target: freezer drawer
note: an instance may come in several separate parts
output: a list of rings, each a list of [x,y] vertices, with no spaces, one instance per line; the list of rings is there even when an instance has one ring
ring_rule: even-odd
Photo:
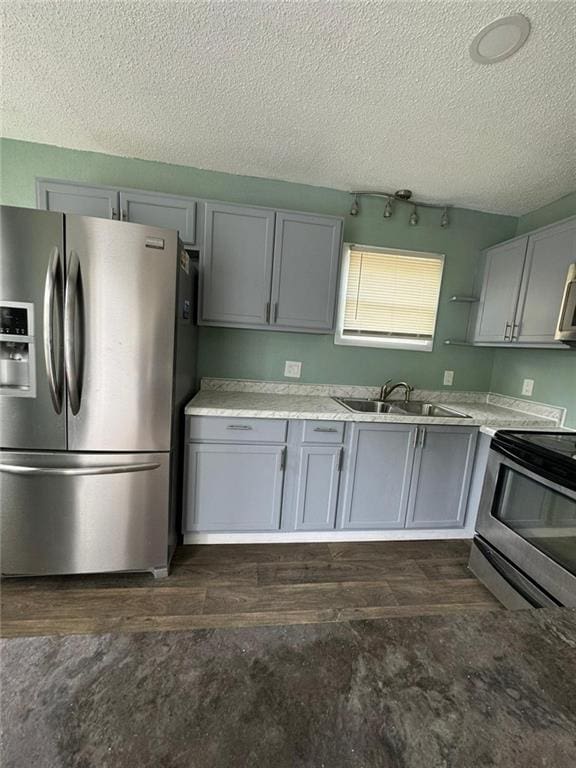
[[[0,452],[0,471],[1,569],[3,575],[38,575],[150,570],[160,575],[168,566],[168,533],[170,453],[119,453],[97,454]]]

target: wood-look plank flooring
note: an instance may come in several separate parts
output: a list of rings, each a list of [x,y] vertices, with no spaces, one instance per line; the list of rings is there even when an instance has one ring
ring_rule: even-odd
[[[470,543],[462,541],[408,541],[394,542],[321,543],[182,546],[176,551],[169,579],[156,580],[149,574],[123,575],[119,574],[83,576],[6,579],[2,582],[1,607],[1,634],[6,637],[51,634],[80,634],[113,631],[173,630],[346,621],[411,615],[476,612],[501,609],[500,605],[466,568]]]

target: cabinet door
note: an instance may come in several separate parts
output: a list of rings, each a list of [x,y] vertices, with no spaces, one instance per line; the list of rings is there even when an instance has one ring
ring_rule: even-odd
[[[300,448],[296,495],[296,530],[306,530],[333,529],[335,525],[342,447],[327,446],[305,446]]]
[[[280,524],[282,491],[283,487],[285,447],[278,446],[210,444],[190,444],[187,448],[186,494],[184,531],[254,531],[279,530]]]
[[[476,441],[477,430],[464,427],[436,426],[419,427],[419,436],[414,465],[406,527],[411,528],[433,528],[460,527],[464,525],[468,491]]]
[[[121,218],[126,221],[177,230],[182,241],[187,244],[195,244],[195,231],[196,201],[183,197],[131,191],[120,191],[120,202]]]
[[[111,188],[79,185],[47,180],[38,180],[37,185],[37,207],[41,209],[101,218],[118,219],[118,190]]]
[[[526,262],[516,322],[515,340],[524,343],[554,343],[554,335],[558,320],[568,269],[571,263],[576,262],[576,218],[538,233],[529,237]],[[559,348],[564,346],[558,341]]]
[[[207,204],[205,215],[205,247],[202,255],[201,284],[201,322],[207,324],[237,326],[268,326],[270,303],[274,226],[275,212],[271,211],[213,204]]]
[[[527,243],[526,237],[488,249],[485,254],[485,269],[474,340],[478,342],[503,342],[510,341],[521,281]]]
[[[298,328],[321,332],[330,332],[334,326],[336,294],[341,242],[342,221],[334,219],[293,213],[279,212],[276,217],[274,256],[274,271],[272,297],[273,305],[271,322],[275,327]]]
[[[344,488],[344,496],[341,527],[351,529],[379,529],[404,527],[409,495],[410,479],[414,455],[417,428],[398,424],[366,424],[356,423],[352,428],[348,446]]]

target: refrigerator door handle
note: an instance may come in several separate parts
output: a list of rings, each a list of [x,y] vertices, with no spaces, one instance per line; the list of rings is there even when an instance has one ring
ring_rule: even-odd
[[[115,474],[154,470],[160,467],[160,463],[154,462],[141,462],[143,463],[87,466],[81,467],[39,467],[20,465],[4,464],[0,464],[0,472],[9,474],[43,476],[51,475],[62,476],[94,475]]]
[[[56,368],[54,344],[54,303],[57,291],[60,291],[62,276],[59,248],[55,246],[51,251],[46,275],[45,284],[43,314],[43,338],[45,362],[50,395],[55,412],[60,415],[62,408],[62,377],[57,373]],[[59,307],[59,318],[61,318],[61,307]]]
[[[70,251],[70,262],[65,292],[64,313],[64,353],[66,377],[70,407],[73,415],[77,414],[80,408],[80,395],[78,375],[76,364],[75,335],[75,317],[77,301],[77,292],[79,268],[79,260],[75,251]]]

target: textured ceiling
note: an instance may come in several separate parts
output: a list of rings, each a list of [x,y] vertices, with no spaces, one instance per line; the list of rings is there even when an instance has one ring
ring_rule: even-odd
[[[419,198],[510,214],[523,214],[576,189],[576,4],[572,0],[497,2],[489,0],[414,0],[265,2],[229,0],[218,2],[100,2],[96,0],[40,2],[4,0],[3,135],[30,141],[337,188],[412,189]],[[512,59],[490,66],[473,63],[468,54],[468,42],[483,25],[502,15],[523,12],[532,21],[532,32],[525,46]]]

